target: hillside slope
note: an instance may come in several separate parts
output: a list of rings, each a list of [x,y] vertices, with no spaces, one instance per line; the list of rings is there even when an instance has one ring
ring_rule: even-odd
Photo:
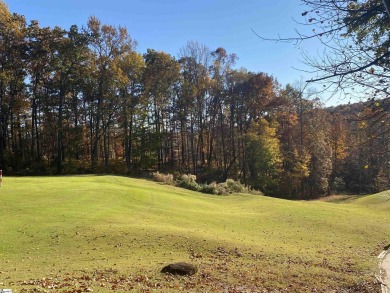
[[[376,255],[390,242],[390,193],[386,192],[339,203],[315,201],[290,201],[245,194],[236,194],[228,196],[211,196],[149,181],[115,176],[72,176],[66,177],[36,177],[6,178],[0,192],[0,210],[2,221],[0,228],[0,258],[6,265],[1,268],[0,281],[7,288],[31,290],[51,289],[68,291],[78,289],[98,292],[115,289],[129,291],[153,288],[191,291],[230,290],[235,291],[288,290],[301,292],[339,290],[354,292],[372,292],[377,265]],[[189,261],[199,266],[199,273],[193,277],[177,278],[161,275],[159,271],[163,265],[174,261]]]

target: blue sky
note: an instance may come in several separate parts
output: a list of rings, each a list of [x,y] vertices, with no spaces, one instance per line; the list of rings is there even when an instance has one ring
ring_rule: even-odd
[[[68,0],[64,1],[46,0],[4,0],[10,11],[25,15],[28,20],[37,19],[42,26],[59,26],[67,29],[72,25],[85,26],[89,16],[94,15],[106,24],[127,26],[129,33],[138,43],[137,51],[145,53],[148,48],[167,52],[177,57],[180,49],[190,40],[200,42],[212,49],[224,47],[228,53],[236,53],[239,58],[235,67],[243,67],[254,72],[264,72],[277,78],[283,86],[309,77],[308,75],[293,69],[293,67],[305,69],[304,65],[300,62],[302,49],[315,54],[317,49],[315,43],[304,43],[301,48],[291,44],[262,41],[253,33],[251,29],[255,30],[258,34],[266,37],[293,36],[295,28],[302,28],[294,20],[302,20],[301,14],[305,9],[299,0],[274,0],[270,1],[254,0],[190,0],[113,0],[109,1],[95,0]]]

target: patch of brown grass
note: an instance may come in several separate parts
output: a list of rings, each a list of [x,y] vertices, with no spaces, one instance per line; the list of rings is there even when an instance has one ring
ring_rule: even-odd
[[[356,195],[328,195],[330,196],[321,197],[315,200],[317,201],[328,202],[341,203],[345,202],[344,203],[352,201],[360,197]]]

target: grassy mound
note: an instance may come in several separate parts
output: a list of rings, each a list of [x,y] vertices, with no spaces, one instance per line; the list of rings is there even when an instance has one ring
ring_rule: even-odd
[[[0,287],[35,292],[48,290],[74,292],[102,292],[115,290],[138,291],[154,289],[194,291],[241,291],[282,290],[302,292],[340,290],[355,292],[375,292],[374,275],[377,268],[377,256],[385,245],[390,244],[390,192],[345,200],[323,201],[289,201],[247,194],[236,194],[226,197],[207,195],[149,181],[112,176],[74,176],[70,177],[48,177],[4,178],[3,186],[0,190],[0,262]],[[193,277],[171,277],[158,273],[165,264],[184,260],[199,266],[199,272]]]

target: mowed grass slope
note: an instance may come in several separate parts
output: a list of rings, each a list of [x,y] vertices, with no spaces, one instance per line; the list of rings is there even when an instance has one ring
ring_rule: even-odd
[[[0,287],[29,291],[105,292],[113,290],[134,291],[146,291],[152,289],[167,291],[255,291],[267,290],[295,292],[342,290],[353,292],[371,292],[376,289],[374,279],[378,264],[377,256],[390,241],[390,192],[341,201],[326,202],[320,201],[289,201],[247,194],[236,194],[228,196],[211,196],[145,180],[111,176],[67,176],[61,177],[5,177],[0,192]],[[164,265],[175,261],[189,261],[199,266],[199,272],[193,277],[171,277],[158,273]]]

